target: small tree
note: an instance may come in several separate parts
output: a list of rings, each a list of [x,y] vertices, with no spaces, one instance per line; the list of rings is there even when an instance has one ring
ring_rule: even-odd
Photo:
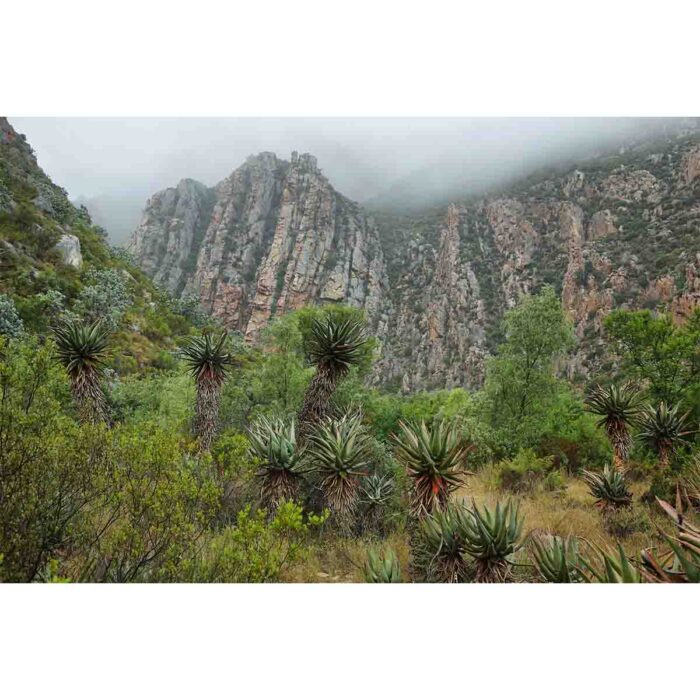
[[[217,341],[208,333],[200,337],[193,337],[181,352],[196,383],[196,393],[194,431],[199,440],[201,450],[209,450],[218,429],[220,390],[226,378],[228,366],[232,363],[232,357],[226,349],[227,336],[224,332]]]

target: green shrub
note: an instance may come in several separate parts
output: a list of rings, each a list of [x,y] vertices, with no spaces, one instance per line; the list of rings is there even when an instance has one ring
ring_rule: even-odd
[[[5,336],[8,338],[14,338],[20,335],[24,329],[22,319],[20,318],[13,300],[5,294],[0,293],[0,336]]]
[[[311,533],[325,521],[329,514],[304,516],[300,506],[292,502],[287,502],[280,505],[271,519],[265,510],[253,511],[249,505],[238,513],[235,527],[229,527],[209,538],[199,555],[182,567],[181,574],[185,580],[196,582],[223,582],[258,583],[278,581],[289,566],[304,559],[308,554]]]
[[[500,489],[518,493],[533,491],[544,479],[552,469],[553,461],[552,457],[539,458],[532,449],[521,449],[513,459],[501,461],[495,466],[496,482]]]

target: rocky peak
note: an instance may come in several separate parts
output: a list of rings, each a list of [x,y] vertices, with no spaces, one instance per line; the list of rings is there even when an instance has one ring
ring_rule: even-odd
[[[142,222],[133,234],[130,247],[140,265],[154,280],[175,294],[196,294],[206,309],[230,327],[243,332],[253,341],[272,316],[311,303],[334,301],[366,308],[371,325],[379,326],[381,301],[385,297],[386,273],[376,225],[356,204],[339,194],[322,174],[313,155],[292,153],[291,161],[280,160],[274,153],[265,152],[248,158],[243,165],[212,189],[189,180],[153,196],[147,204]]]

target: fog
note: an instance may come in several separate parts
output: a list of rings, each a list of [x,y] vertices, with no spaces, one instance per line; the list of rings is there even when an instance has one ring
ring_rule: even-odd
[[[106,228],[113,242],[123,242],[139,221],[144,204],[150,195],[188,176],[213,186],[239,166],[248,155],[268,150],[287,160],[293,150],[315,154],[322,170],[340,192],[374,209],[408,210],[469,196],[508,182],[548,164],[569,163],[619,146],[625,141],[667,126],[670,120],[603,118],[488,118],[363,118],[359,119],[319,118],[9,118],[15,129],[26,135],[46,173],[78,203],[85,203],[96,222]]]

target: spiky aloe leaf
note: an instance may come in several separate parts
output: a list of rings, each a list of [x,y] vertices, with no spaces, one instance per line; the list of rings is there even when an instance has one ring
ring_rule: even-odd
[[[415,514],[421,517],[443,507],[447,503],[450,494],[462,485],[468,473],[465,468],[467,455],[472,447],[465,444],[459,436],[455,425],[436,420],[429,428],[423,420],[415,427],[400,421],[401,433],[397,435],[392,435],[397,459],[405,468],[412,483],[412,509]]]
[[[377,507],[385,505],[389,500],[394,490],[394,482],[391,474],[385,474],[373,473],[364,479],[361,486],[362,498],[366,504],[373,507]]]
[[[366,582],[371,583],[401,583],[401,572],[398,557],[393,549],[388,548],[381,552],[374,549],[370,549],[367,554],[367,559],[364,566],[364,574]]]
[[[369,452],[369,437],[361,422],[361,415],[346,415],[339,419],[326,419],[308,439],[307,456],[311,467],[320,479],[320,487],[331,509],[343,519],[350,516],[356,505],[359,487],[359,477],[366,475]]]
[[[678,530],[674,537],[662,531],[661,534],[671,550],[666,554],[658,557],[651,549],[642,550],[642,561],[646,578],[653,582],[685,582],[700,583],[700,530],[687,521],[684,516],[669,504],[657,498],[658,503],[670,518],[674,520]]]
[[[630,505],[632,501],[632,495],[627,487],[624,475],[613,466],[606,465],[602,473],[594,472],[583,470],[582,477],[589,487],[589,491],[596,499],[596,504],[602,508],[615,508],[626,507]]]
[[[508,500],[503,507],[499,501],[493,510],[485,506],[481,509],[473,502],[469,517],[464,522],[464,552],[476,561],[476,580],[484,582],[502,582],[508,579],[510,571],[510,558],[522,545],[520,541],[523,525],[523,520],[519,512],[519,506]]]
[[[226,349],[227,335],[223,332],[218,339],[207,333],[201,336],[192,337],[182,349],[181,354],[193,377],[198,381],[211,381],[219,384],[223,382],[226,376],[228,368],[232,361],[231,355]]]
[[[292,501],[296,495],[298,483],[303,473],[303,450],[297,446],[295,420],[288,421],[260,417],[248,431],[250,446],[250,453],[260,461],[258,477],[261,481],[261,496],[266,505],[274,507],[285,501]]]
[[[582,581],[578,568],[580,564],[578,541],[574,536],[566,539],[551,535],[545,538],[533,538],[532,542],[534,562],[538,572],[545,581],[553,583],[573,583]]]
[[[79,410],[81,418],[84,422],[95,422],[106,418],[106,404],[103,391],[100,385],[105,354],[108,342],[108,334],[100,322],[85,324],[75,321],[66,321],[53,329],[59,359],[64,366],[71,382],[71,389],[74,400]]]
[[[580,573],[587,582],[614,583],[642,583],[644,578],[638,569],[618,542],[617,552],[611,549],[603,549],[594,545],[591,545],[600,558],[600,563],[595,563],[587,558],[581,557],[581,562],[578,568]]]
[[[617,467],[621,468],[628,457],[632,442],[629,429],[639,412],[641,395],[634,383],[627,383],[622,385],[614,385],[604,388],[598,384],[589,395],[586,401],[587,410],[601,417],[597,424],[605,429],[613,447]]]
[[[311,363],[333,374],[344,374],[353,366],[360,363],[367,341],[364,325],[360,322],[351,320],[338,322],[329,317],[323,320],[315,319],[312,324],[310,338],[307,349]]]

